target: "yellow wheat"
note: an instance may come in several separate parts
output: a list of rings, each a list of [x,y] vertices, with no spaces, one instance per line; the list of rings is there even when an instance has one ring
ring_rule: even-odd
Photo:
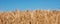
[[[60,11],[53,11],[41,10],[30,11],[26,10],[28,11],[20,11],[16,10],[15,12],[0,12],[0,24],[60,24]]]

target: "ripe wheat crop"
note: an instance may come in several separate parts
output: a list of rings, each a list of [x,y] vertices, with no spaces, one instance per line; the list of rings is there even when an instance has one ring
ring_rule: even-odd
[[[0,12],[0,24],[60,24],[60,11],[53,11],[41,10],[30,11],[26,10],[28,11],[18,11],[18,10],[14,12]]]

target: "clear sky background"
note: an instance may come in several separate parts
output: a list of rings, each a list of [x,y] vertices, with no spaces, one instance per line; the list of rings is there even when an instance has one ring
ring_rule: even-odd
[[[46,10],[48,9],[53,10],[59,10],[60,8],[60,0],[0,0],[0,11],[11,11],[12,9],[12,11],[17,9],[22,10],[34,10],[36,9],[39,10],[37,9],[41,10],[39,9]]]

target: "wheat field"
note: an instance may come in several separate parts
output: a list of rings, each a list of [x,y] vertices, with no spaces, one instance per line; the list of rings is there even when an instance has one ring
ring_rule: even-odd
[[[0,12],[0,24],[60,24],[60,11],[54,11],[56,10],[52,11],[44,10],[40,10],[28,11],[30,10],[22,11],[16,10],[15,12],[11,11],[12,12]]]

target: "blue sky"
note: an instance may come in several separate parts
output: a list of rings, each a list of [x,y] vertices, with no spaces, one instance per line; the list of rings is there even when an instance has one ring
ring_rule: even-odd
[[[48,10],[46,9],[55,10],[53,9],[57,10],[60,9],[60,0],[0,0],[0,11],[11,11],[12,9],[12,11],[17,9],[22,10],[33,10],[38,9],[41,10],[39,9],[45,10],[43,9]]]

